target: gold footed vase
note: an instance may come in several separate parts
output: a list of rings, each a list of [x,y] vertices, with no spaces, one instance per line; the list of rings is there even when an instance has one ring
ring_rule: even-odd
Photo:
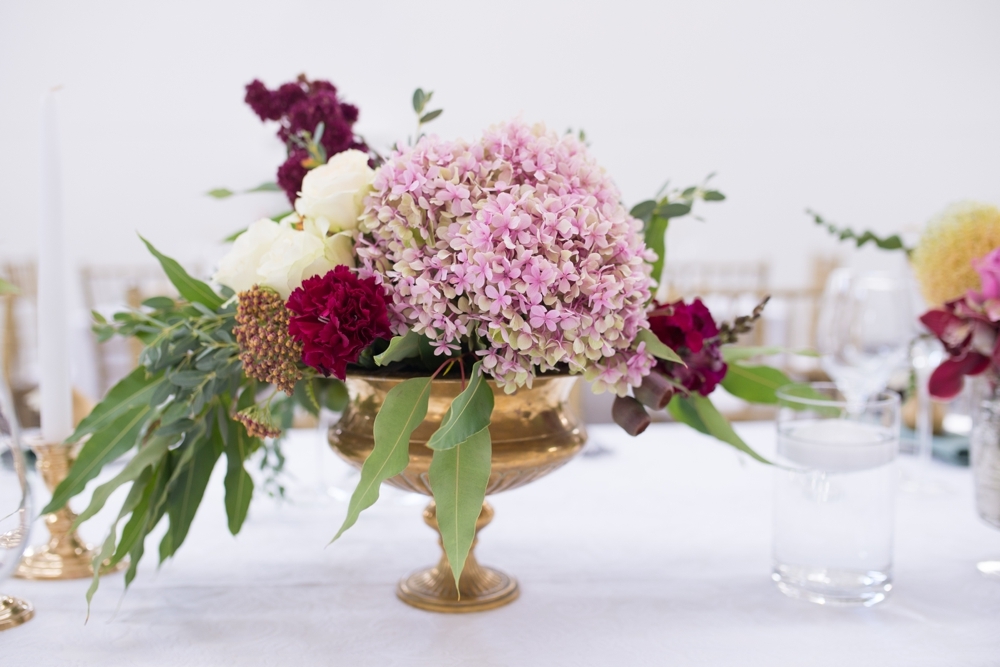
[[[56,512],[45,515],[45,522],[50,534],[50,539],[44,546],[27,548],[14,576],[19,578],[37,580],[61,580],[93,577],[93,560],[97,554],[93,547],[84,542],[73,527],[77,515],[66,505]],[[30,445],[37,457],[37,467],[47,488],[52,492],[66,476],[74,460],[73,445],[35,442]],[[128,566],[124,559],[113,568],[102,570],[102,574],[118,571]]]
[[[577,378],[568,376],[536,377],[532,386],[507,395],[491,381],[495,402],[490,428],[492,444],[492,469],[486,491],[488,495],[523,486],[563,466],[581,450],[586,440],[584,426],[569,407],[569,396]],[[435,566],[414,573],[398,582],[397,596],[406,603],[425,610],[449,613],[481,611],[505,605],[519,597],[519,587],[516,579],[498,570],[479,564],[474,551],[480,530],[492,520],[495,511],[485,502],[476,526],[477,535],[456,588],[445,552]],[[350,401],[340,420],[329,430],[329,440],[336,453],[359,469],[374,447],[373,429],[375,418],[388,392],[408,377],[354,375],[347,378]],[[448,379],[433,381],[426,420],[413,432],[409,445],[410,462],[405,472],[385,482],[397,488],[430,496],[429,469],[433,453],[426,444],[441,422],[452,401],[462,391],[461,381]],[[424,521],[437,531],[436,508],[432,500],[423,513]]]

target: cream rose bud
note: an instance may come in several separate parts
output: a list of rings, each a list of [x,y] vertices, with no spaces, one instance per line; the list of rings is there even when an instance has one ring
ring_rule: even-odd
[[[299,218],[291,216],[278,223],[267,220],[258,221],[236,240],[232,249],[222,260],[214,279],[238,292],[244,291],[256,284],[272,288],[284,299],[307,278],[326,273],[341,264],[354,268],[354,247],[351,232],[328,235],[330,224],[325,220],[304,219],[302,230],[297,230],[291,225]]]
[[[363,199],[370,189],[375,173],[368,165],[369,156],[361,151],[352,149],[333,155],[328,162],[307,172],[303,180],[301,192],[295,203],[295,210],[304,217],[329,221],[330,231],[337,232],[356,229],[363,209]]]

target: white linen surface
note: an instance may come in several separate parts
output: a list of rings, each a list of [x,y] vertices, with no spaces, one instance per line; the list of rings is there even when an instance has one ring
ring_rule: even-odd
[[[522,597],[507,607],[477,614],[443,615],[413,609],[396,600],[393,587],[401,576],[436,561],[439,547],[420,517],[423,498],[389,492],[338,542],[325,548],[345,514],[346,504],[315,493],[321,480],[350,489],[357,479],[325,448],[319,431],[295,431],[285,447],[294,480],[289,481],[291,502],[277,503],[264,495],[255,500],[243,532],[235,539],[226,530],[220,463],[187,540],[177,556],[156,572],[156,542],[150,540],[138,578],[122,600],[122,575],[105,577],[86,626],[85,582],[0,581],[0,590],[33,601],[37,617],[22,627],[0,634],[0,665],[118,666],[393,665],[714,665],[769,666],[960,665],[968,667],[1000,664],[1000,584],[976,573],[976,560],[1000,556],[1000,534],[976,519],[968,470],[935,464],[933,476],[947,485],[951,493],[929,497],[899,494],[894,592],[887,602],[874,608],[827,608],[783,597],[770,580],[771,480],[769,468],[744,459],[730,449],[678,425],[656,424],[635,440],[611,426],[590,427],[591,439],[612,453],[576,459],[563,469],[526,487],[494,497],[495,520],[481,535],[479,559],[519,578]],[[754,446],[773,451],[773,424],[757,423],[737,427]],[[123,498],[118,494],[84,532],[96,542]]]

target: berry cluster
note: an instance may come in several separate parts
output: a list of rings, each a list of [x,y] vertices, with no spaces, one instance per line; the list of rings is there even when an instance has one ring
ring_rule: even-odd
[[[234,329],[245,374],[260,381],[275,385],[287,394],[292,395],[296,382],[304,376],[298,365],[302,355],[302,344],[293,339],[289,332],[289,313],[280,295],[273,290],[255,285],[249,290],[238,293],[237,324]]]

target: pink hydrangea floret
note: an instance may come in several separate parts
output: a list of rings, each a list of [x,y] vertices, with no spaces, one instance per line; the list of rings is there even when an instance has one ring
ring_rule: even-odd
[[[484,368],[508,391],[530,384],[534,374],[566,363],[571,373],[585,373],[598,390],[609,389],[623,395],[647,374],[655,361],[642,346],[632,349],[638,330],[649,327],[645,312],[652,286],[640,222],[630,216],[620,202],[620,193],[580,140],[517,120],[489,129],[478,143],[452,142],[425,136],[413,147],[393,154],[375,175],[372,194],[367,198],[356,246],[362,276],[372,275],[383,282],[391,299],[391,321],[397,335],[413,330],[428,337],[441,355],[455,349],[463,338],[476,337]]]

